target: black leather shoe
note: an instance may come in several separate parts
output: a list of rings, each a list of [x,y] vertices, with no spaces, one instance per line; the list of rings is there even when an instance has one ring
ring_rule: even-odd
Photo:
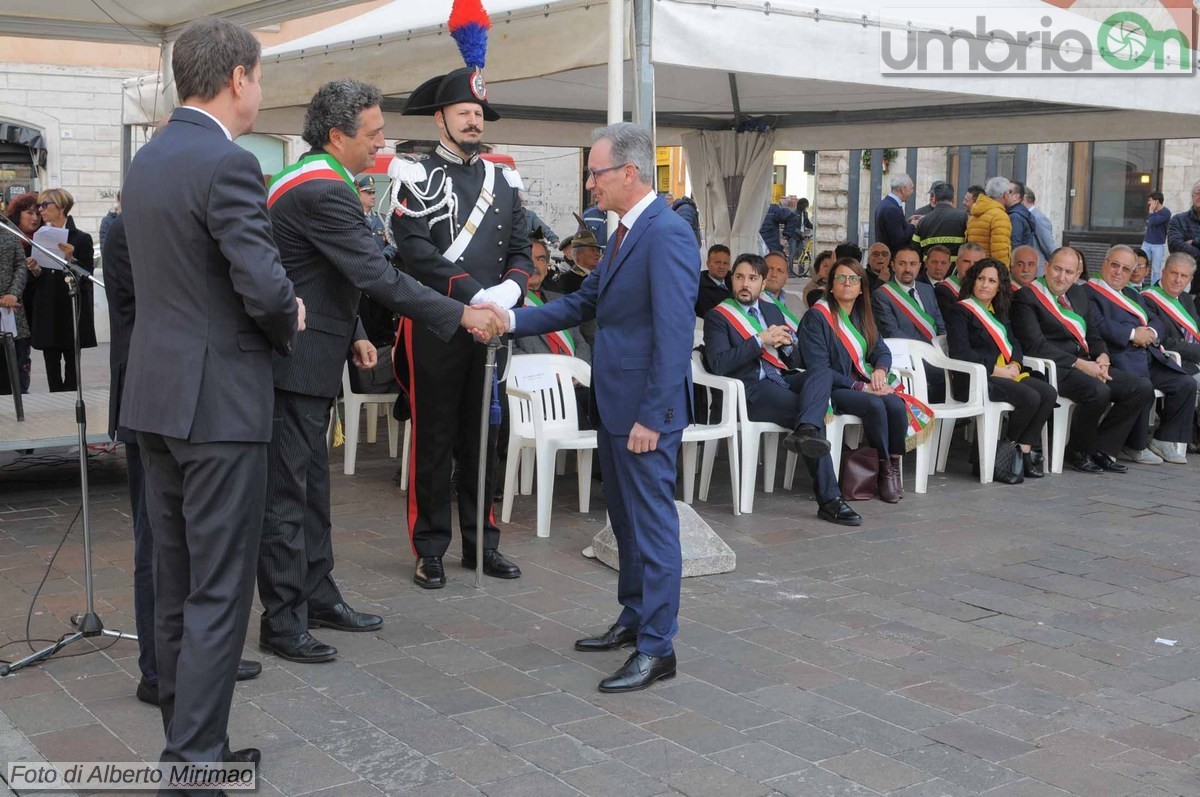
[[[515,579],[521,577],[521,571],[519,567],[505,558],[497,549],[484,550],[483,573],[487,576],[504,579]],[[467,569],[475,570],[477,564],[474,553],[463,555],[462,566]]]
[[[615,623],[604,633],[598,636],[579,639],[573,644],[576,650],[587,652],[594,652],[612,650],[636,642],[638,633],[636,629],[630,629]]]
[[[441,556],[417,557],[413,580],[418,586],[427,589],[439,589],[444,587],[446,583],[445,573]]]
[[[598,688],[600,692],[609,693],[629,692],[645,689],[658,680],[667,680],[676,676],[676,656],[672,653],[665,657],[657,657],[635,651],[627,660],[624,665],[611,676],[601,681]]]
[[[1092,474],[1102,474],[1104,471],[1094,463],[1089,455],[1079,452],[1068,452],[1065,457],[1066,464],[1074,470],[1078,472]]]
[[[159,705],[158,689],[156,684],[149,684],[144,678],[139,681],[136,690],[136,696],[139,701],[155,706]]]
[[[260,640],[260,649],[284,659],[300,663],[319,663],[333,660],[337,654],[336,648],[320,642],[307,633],[307,631],[296,635],[287,637],[265,638]]]
[[[1036,451],[1022,454],[1023,462],[1023,476],[1030,478],[1040,478],[1044,477],[1044,468],[1042,463],[1034,459]]]
[[[821,430],[810,424],[799,424],[783,441],[784,447],[790,452],[798,454],[808,458],[819,458],[830,453],[831,446]]]
[[[1128,469],[1126,465],[1118,462],[1113,458],[1102,452],[1098,452],[1093,453],[1091,458],[1095,465],[1103,471],[1114,473],[1126,473]]]
[[[262,673],[262,664],[256,661],[241,659],[238,665],[236,677],[236,681],[244,681],[253,679]]]
[[[245,748],[234,751],[226,750],[223,759],[225,763],[249,763],[260,767],[262,758],[261,751],[257,748]]]
[[[823,520],[840,525],[853,526],[859,526],[862,522],[861,516],[846,502],[842,496],[838,497],[819,505],[818,517]]]
[[[309,612],[308,623],[309,628],[325,627],[348,632],[363,632],[377,630],[382,626],[383,620],[381,616],[355,611],[346,604],[341,602],[328,609]]]

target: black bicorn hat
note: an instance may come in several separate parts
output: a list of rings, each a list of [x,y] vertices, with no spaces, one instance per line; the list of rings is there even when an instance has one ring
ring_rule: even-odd
[[[421,115],[432,116],[435,112],[453,104],[462,103],[473,103],[482,106],[485,121],[495,121],[501,118],[499,113],[487,103],[488,90],[481,71],[472,67],[462,67],[446,74],[426,80],[408,97],[401,115]]]

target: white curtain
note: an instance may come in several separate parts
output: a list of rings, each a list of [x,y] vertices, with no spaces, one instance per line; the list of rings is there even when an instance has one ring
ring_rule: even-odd
[[[709,245],[720,243],[728,245],[734,256],[744,252],[761,253],[761,244],[758,232],[770,201],[775,131],[737,133],[733,131],[700,131],[686,134],[682,138],[694,193]]]

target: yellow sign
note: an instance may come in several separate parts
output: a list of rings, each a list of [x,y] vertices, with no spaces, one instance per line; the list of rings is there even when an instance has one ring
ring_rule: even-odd
[[[656,166],[670,166],[671,162],[671,148],[669,147],[661,146],[656,148]]]

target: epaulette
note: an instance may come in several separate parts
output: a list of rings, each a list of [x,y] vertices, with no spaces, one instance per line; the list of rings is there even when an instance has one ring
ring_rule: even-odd
[[[421,161],[425,160],[427,156],[420,154],[407,154],[396,156],[389,165],[388,176],[394,182],[417,184],[423,183],[427,178],[425,166]]]
[[[516,169],[504,163],[499,163],[498,165],[509,186],[523,192],[525,189],[522,179]]]

